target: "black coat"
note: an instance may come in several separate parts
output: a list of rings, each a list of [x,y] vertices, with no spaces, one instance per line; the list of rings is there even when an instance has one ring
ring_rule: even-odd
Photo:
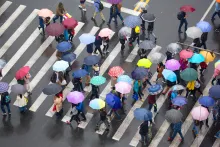
[[[100,36],[96,36],[95,43],[93,44],[97,47],[100,47],[102,44],[102,38]]]
[[[92,53],[93,51],[93,43],[89,44],[87,46],[87,51],[88,53]]]
[[[143,122],[140,126],[139,134],[143,135],[147,135],[148,133],[148,121],[144,121],[146,122]]]
[[[206,42],[208,37],[208,32],[204,32],[201,36],[201,40],[202,42]]]

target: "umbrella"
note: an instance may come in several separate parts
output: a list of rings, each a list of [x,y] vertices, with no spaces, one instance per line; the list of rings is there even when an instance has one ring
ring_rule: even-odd
[[[196,26],[197,27],[201,29],[203,33],[204,32],[210,32],[212,30],[212,26],[208,23],[210,22],[205,21],[201,21],[197,23]]]
[[[207,51],[200,51],[200,54],[204,56],[205,60],[205,62],[209,63],[210,62],[214,61],[214,60],[216,56],[215,54]]]
[[[199,99],[199,103],[204,106],[207,107],[214,106],[215,102],[216,101],[212,98],[208,96],[204,96],[200,98]]]
[[[43,90],[43,93],[47,95],[54,95],[58,93],[62,90],[62,88],[59,84],[53,83],[54,84],[50,84],[46,86]]]
[[[91,55],[84,58],[84,63],[87,65],[93,65],[97,64],[100,60],[100,57],[95,55]]]
[[[68,102],[75,104],[81,103],[84,99],[85,98],[83,94],[83,93],[77,91],[73,91],[73,92],[68,93],[67,98]]]
[[[25,87],[23,85],[19,84],[14,84],[16,85],[12,85],[11,88],[12,93],[17,94],[15,95],[21,94],[25,94],[27,91]]]
[[[148,13],[143,13],[145,14],[141,15],[141,18],[146,22],[154,22],[156,20],[156,16],[155,18],[154,14]]]
[[[7,92],[9,88],[9,84],[5,82],[0,82],[0,93],[2,93]]]
[[[150,68],[152,64],[152,63],[149,59],[143,58],[144,59],[140,59],[137,64],[138,66],[139,67]]]
[[[166,69],[173,70],[171,71],[179,70],[180,66],[181,66],[178,60],[172,59],[168,60],[167,60],[165,64]]]
[[[6,61],[2,59],[0,59],[0,69],[4,68],[5,64],[6,66]]]
[[[195,7],[194,9],[191,5],[185,5],[181,7],[180,6],[180,10],[184,12],[194,12],[195,11]]]
[[[46,31],[49,36],[60,36],[62,33],[63,35],[63,33],[65,29],[63,25],[59,23],[51,23],[50,25],[46,27]]]
[[[148,59],[153,63],[157,64],[165,60],[166,58],[162,53],[156,52],[154,53],[150,53],[152,54],[148,55]]]
[[[219,64],[220,66],[220,60],[218,60],[215,64],[215,69]]]
[[[173,71],[165,69],[164,69],[162,73],[165,79],[171,81],[169,82],[173,82],[177,80],[177,76],[176,75]]]
[[[139,16],[129,15],[131,16],[127,16],[124,20],[124,22],[125,26],[133,28],[137,26],[141,25],[142,21],[140,17]]]
[[[202,31],[200,28],[193,26],[194,27],[189,27],[186,31],[187,36],[193,39],[198,38],[200,38],[203,32]]]
[[[75,54],[71,52],[71,53],[66,54],[62,56],[62,60],[63,60],[70,63],[71,62],[76,59],[76,54]]]
[[[163,87],[161,85],[157,84],[155,85],[153,85],[148,88],[149,94],[152,95],[156,95],[160,93],[161,91],[162,93]]]
[[[194,107],[191,112],[191,114],[194,120],[197,120],[202,121],[207,119],[209,115],[209,113],[207,109],[207,108],[200,106],[196,107]]]
[[[106,96],[106,99],[105,100],[108,105],[112,108],[114,105],[115,104],[114,97],[118,97],[112,93],[108,93]]]
[[[99,32],[99,36],[102,37],[110,37],[112,33],[112,30],[108,28],[104,28]]]
[[[90,101],[89,105],[92,109],[99,110],[105,107],[105,101],[104,101],[101,99],[95,98],[97,99],[92,99],[94,100]]]
[[[112,4],[117,4],[122,2],[122,0],[108,0],[106,1]]]
[[[220,85],[216,85],[212,86],[209,90],[209,95],[214,98],[220,98]]]
[[[193,55],[193,51],[189,49],[185,49],[181,50],[179,54],[180,56],[180,58],[187,59],[192,57]]]
[[[173,105],[182,107],[184,105],[188,103],[188,100],[186,98],[179,96],[175,97],[177,98],[172,99],[172,103]]]
[[[64,52],[68,51],[72,48],[72,44],[70,42],[64,41],[62,42],[60,42],[56,47],[59,52]]]
[[[93,76],[90,81],[91,84],[98,86],[104,84],[106,82],[106,78],[102,76]]]
[[[95,36],[91,34],[87,33],[82,34],[79,38],[80,42],[87,45],[95,42]]]
[[[117,77],[123,74],[124,72],[124,70],[119,66],[115,66],[113,67],[109,70],[108,75],[112,77]]]
[[[122,75],[117,78],[117,82],[126,82],[130,84],[132,84],[133,81],[132,80],[128,75]]]
[[[140,67],[136,67],[134,71],[132,71],[131,75],[133,79],[138,80],[140,80],[144,78],[148,75],[148,70],[146,68]]]
[[[220,3],[220,0],[216,0],[217,3]]]
[[[16,72],[15,78],[18,79],[16,80],[22,79],[29,73],[30,69],[30,67],[29,66],[25,66],[21,68]]]
[[[198,78],[198,74],[196,70],[192,68],[187,68],[181,72],[180,75],[181,78],[186,81],[193,81],[197,79]]]
[[[131,37],[131,28],[125,26],[121,28],[118,33],[118,37],[121,39],[124,39],[126,37]]]
[[[121,93],[122,94],[126,94],[130,93],[130,92],[132,88],[132,86],[126,82],[119,82],[115,84],[115,89],[116,91]]]
[[[167,51],[171,52],[172,54],[176,54],[180,52],[182,48],[181,47],[179,44],[175,43],[170,43],[167,47]]]
[[[156,45],[153,41],[147,40],[145,40],[139,44],[139,48],[147,50],[150,49],[154,49],[152,48],[156,47]]]
[[[183,116],[181,112],[179,110],[171,109],[172,110],[168,110],[165,115],[165,118],[168,122],[173,123],[177,123],[181,121]]]
[[[80,78],[85,76],[89,73],[85,70],[83,69],[79,69],[75,71],[74,71],[72,75],[74,78]]]
[[[51,10],[44,8],[45,9],[40,9],[42,10],[38,11],[38,15],[41,17],[45,18],[48,17],[52,17],[53,13]]]
[[[78,24],[77,20],[72,17],[71,18],[63,19],[65,20],[61,23],[68,29],[71,29],[75,28]]]
[[[115,102],[112,108],[112,109],[116,110],[121,108],[122,107],[122,103],[119,97],[115,96],[117,97],[114,97],[114,102]]]
[[[176,84],[178,85],[174,85],[172,88],[173,92],[174,91],[184,90],[186,88],[184,86],[180,85]]]
[[[205,61],[205,59],[203,55],[196,53],[193,54],[193,55],[188,61],[192,63],[197,63],[197,64]]]
[[[215,69],[220,71],[220,64],[218,65],[217,65]]]
[[[61,61],[56,61],[53,66],[53,70],[57,72],[64,71],[69,67],[69,63],[63,60],[59,60]]]
[[[152,120],[152,112],[144,108],[136,108],[134,111],[134,116],[137,120],[146,121]]]

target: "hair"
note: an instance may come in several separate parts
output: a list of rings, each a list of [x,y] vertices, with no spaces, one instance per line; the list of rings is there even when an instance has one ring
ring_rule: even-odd
[[[58,72],[58,78],[60,82],[62,82],[64,78],[64,76],[63,72]]]
[[[22,94],[19,94],[19,97],[22,98]]]
[[[58,8],[63,9],[64,9],[63,3],[61,2],[59,2],[58,7]]]

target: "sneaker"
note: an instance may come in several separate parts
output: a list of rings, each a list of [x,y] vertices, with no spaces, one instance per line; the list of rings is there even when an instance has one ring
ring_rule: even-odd
[[[91,17],[91,20],[95,20],[95,18],[93,17]]]
[[[171,137],[168,137],[168,141],[172,141]]]
[[[1,114],[4,116],[7,116],[7,114],[5,113]]]
[[[77,7],[82,8],[82,6],[80,5]]]
[[[86,11],[85,7],[84,9],[81,10]]]
[[[103,22],[105,22],[105,19],[102,19]]]
[[[87,119],[83,119],[80,121],[85,121],[86,123]]]
[[[93,54],[99,54],[97,52],[93,52]]]
[[[70,121],[66,121],[66,124],[70,125]]]
[[[111,52],[107,50],[107,53]]]
[[[140,99],[140,101],[144,102],[143,99]]]
[[[107,131],[109,131],[108,127],[106,130]]]
[[[8,113],[8,115],[11,115],[11,113]]]

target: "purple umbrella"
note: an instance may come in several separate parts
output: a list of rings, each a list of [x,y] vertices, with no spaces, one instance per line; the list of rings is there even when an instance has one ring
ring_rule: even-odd
[[[67,96],[68,103],[69,102],[75,104],[81,103],[84,99],[85,98],[83,94],[83,93],[76,91],[72,91],[74,92],[70,92]]]
[[[122,2],[122,0],[108,0],[106,1],[112,4],[117,4]]]
[[[63,25],[59,23],[54,23],[50,24],[50,25],[46,27],[46,31],[48,35],[53,36],[61,36],[59,35],[63,34],[64,30],[65,29]]]
[[[209,95],[214,98],[220,99],[220,92],[219,88],[220,90],[220,85],[214,85],[216,86],[212,86],[209,90]]]
[[[7,92],[9,88],[9,84],[5,82],[0,82],[0,93],[2,93]]]
[[[166,69],[173,70],[171,71],[179,70],[180,66],[181,66],[178,60],[172,59],[170,60],[168,60],[165,64]]]
[[[176,106],[180,106],[180,107],[186,104],[187,104],[188,100],[186,98],[179,96],[173,99],[172,100],[172,104]]]

